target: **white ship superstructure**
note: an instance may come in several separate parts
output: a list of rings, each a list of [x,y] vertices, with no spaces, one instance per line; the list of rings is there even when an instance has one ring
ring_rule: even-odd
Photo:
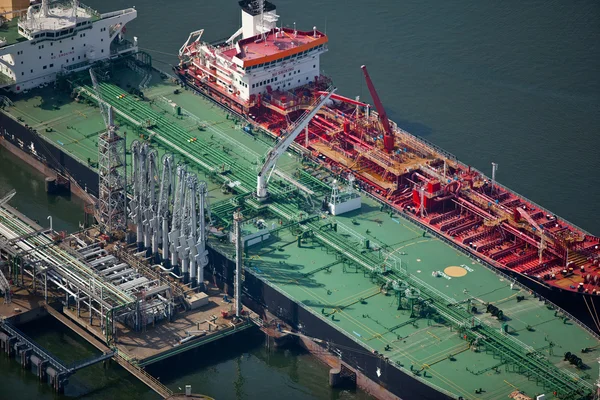
[[[232,101],[231,105],[246,110],[258,101],[261,96],[268,94],[274,105],[279,101],[285,103],[294,97],[286,94],[296,88],[304,86],[319,79],[320,75],[320,55],[327,50],[327,36],[314,28],[310,31],[300,31],[295,28],[277,26],[279,17],[273,4],[263,0],[244,0],[239,2],[242,9],[242,26],[226,43],[216,46],[201,41],[203,30],[192,32],[179,53],[181,61],[189,66],[187,71],[189,75],[210,90],[216,91]]]
[[[40,4],[29,7],[19,18],[4,22],[0,29],[0,87],[16,92],[24,91],[55,80],[58,73],[69,73],[85,69],[95,62],[137,51],[137,42],[132,43],[124,39],[125,25],[137,17],[137,11],[133,8],[101,14],[81,4],[76,0],[52,2],[45,0]]]

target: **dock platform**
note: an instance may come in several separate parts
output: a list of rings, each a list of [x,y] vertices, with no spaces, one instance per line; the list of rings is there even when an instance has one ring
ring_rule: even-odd
[[[69,375],[86,366],[111,358],[162,397],[174,399],[184,395],[175,393],[144,370],[145,366],[248,329],[255,326],[248,314],[238,320],[233,317],[233,303],[215,287],[205,290],[206,295],[199,295],[187,286],[169,281],[133,256],[127,256],[120,261],[117,257],[119,252],[110,253],[95,243],[85,243],[79,238],[65,238],[50,230],[43,229],[12,207],[2,206],[0,210],[0,253],[4,260],[2,270],[11,286],[11,296],[6,298],[6,304],[0,304],[1,333],[6,342],[3,347],[28,361],[33,352],[38,359],[49,360],[54,358],[19,331],[14,325],[46,315],[51,315],[100,351],[100,355],[73,365],[66,365],[58,360],[53,364],[53,385],[58,392],[62,391]],[[126,317],[148,304],[153,306],[145,313],[139,314],[134,325]],[[119,280],[112,279],[106,271],[119,270]],[[158,297],[150,297],[149,292],[164,294],[165,302],[161,303]],[[145,285],[141,290],[129,283],[138,281]],[[211,399],[197,394],[190,398]],[[43,362],[39,374],[46,374]],[[158,307],[160,314],[152,313]],[[78,243],[78,247],[73,247],[72,242]],[[129,286],[123,286],[123,278]],[[49,302],[56,304],[56,309]]]

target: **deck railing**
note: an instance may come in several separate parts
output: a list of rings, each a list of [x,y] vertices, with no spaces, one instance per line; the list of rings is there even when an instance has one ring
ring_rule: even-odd
[[[410,133],[397,126],[396,122],[390,121],[394,131],[398,134],[405,135],[418,142],[431,148],[437,152],[457,163],[459,165],[464,168],[471,168],[471,170],[476,172],[488,179],[490,179],[489,177],[480,171],[463,163],[454,155],[425,139]],[[554,215],[554,213],[541,206],[535,202],[501,184],[496,181],[495,185],[512,194],[517,197],[522,199],[536,208],[543,211],[547,214]],[[592,234],[563,218],[562,220],[569,225],[587,235],[593,236]],[[372,111],[372,115],[379,115],[374,111]]]
[[[470,258],[475,260],[494,273],[512,283],[516,286],[525,291],[531,290],[513,278],[502,272],[501,270],[485,260],[478,257],[437,232],[421,222],[412,218],[406,214],[401,212],[394,215],[398,215],[421,228]],[[600,335],[591,329],[571,314],[551,301],[540,295],[538,295],[539,298],[585,330],[591,335],[598,340],[600,340]],[[388,204],[386,203],[371,194],[367,192],[362,192],[381,204],[386,205]]]
[[[457,395],[432,383],[431,382],[413,374],[408,370],[402,366],[396,363],[388,361],[389,365],[398,369],[420,381],[451,398],[457,398]],[[341,334],[350,339],[359,346],[366,349],[371,352],[373,357],[378,358],[380,357],[374,353],[376,349],[361,341],[340,328],[336,325],[327,323],[328,325],[336,330]],[[260,275],[258,275],[250,268],[246,268],[251,273],[267,285],[280,293],[289,299],[293,299],[293,297],[283,289],[272,284],[267,279],[263,279]],[[296,302],[297,305],[317,318],[322,320],[322,316],[301,302]],[[292,327],[299,332],[303,331],[297,326]],[[352,368],[357,368],[358,372],[365,373],[357,367],[351,365]],[[331,343],[331,347],[335,347],[335,343]],[[337,349],[343,354],[343,350]]]

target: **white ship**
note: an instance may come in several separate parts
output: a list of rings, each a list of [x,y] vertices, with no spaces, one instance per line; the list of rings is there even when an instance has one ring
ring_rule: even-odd
[[[66,74],[86,69],[95,62],[113,58],[137,51],[137,41],[129,42],[124,38],[125,26],[138,15],[134,7],[102,14],[74,0],[66,1],[55,1],[43,0],[40,4],[32,5],[22,9],[3,10],[0,29],[0,88],[14,92],[21,92],[54,81],[58,74]]]

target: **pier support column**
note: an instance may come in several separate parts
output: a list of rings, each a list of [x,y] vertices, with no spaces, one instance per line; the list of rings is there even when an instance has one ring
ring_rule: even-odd
[[[9,336],[3,332],[0,331],[0,352],[6,352],[7,347],[9,346],[8,343]]]
[[[49,366],[46,370],[46,371],[48,382],[52,387],[54,389],[56,389],[56,382],[58,373],[54,368],[50,367]]]
[[[29,366],[31,348],[25,348],[20,351],[20,362],[23,369],[27,369]]]
[[[335,388],[341,386],[342,381],[341,372],[340,368],[333,368],[329,370],[329,386],[333,388]]]
[[[346,365],[341,363],[339,367],[330,369],[329,374],[329,383],[330,387],[335,388],[356,388],[357,377],[355,372],[349,369]]]
[[[41,382],[45,377],[45,371],[48,361],[40,358],[36,355],[31,355],[30,357],[30,361],[32,366],[35,367],[36,374]]]
[[[9,336],[5,344],[6,347],[5,348],[6,353],[8,356],[9,358],[12,354],[13,350],[13,345],[12,343],[16,342],[17,338],[13,336],[10,337]]]

